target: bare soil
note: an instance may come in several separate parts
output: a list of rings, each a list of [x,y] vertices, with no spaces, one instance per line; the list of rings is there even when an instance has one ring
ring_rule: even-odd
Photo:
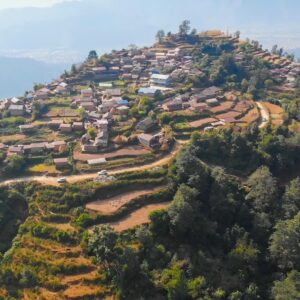
[[[204,125],[208,125],[213,122],[217,121],[217,119],[213,118],[206,118],[202,119],[195,121],[189,123],[190,126],[194,128],[198,128],[204,126]]]
[[[87,209],[107,214],[110,214],[115,212],[119,209],[124,205],[130,202],[134,199],[143,195],[149,195],[154,193],[160,190],[162,188],[160,187],[156,188],[154,188],[148,189],[138,190],[125,193],[119,195],[108,199],[95,201],[88,204],[86,206]]]
[[[140,225],[150,223],[149,214],[155,210],[164,209],[168,207],[170,203],[164,203],[162,204],[154,204],[148,205],[133,212],[124,218],[123,218],[119,221],[108,224],[111,225],[116,231],[120,232],[134,227]]]
[[[74,158],[75,160],[84,161],[105,157],[106,158],[113,158],[125,156],[136,156],[143,155],[151,153],[150,151],[140,146],[133,146],[124,148],[108,153],[102,153],[92,154],[77,152],[74,153]]]

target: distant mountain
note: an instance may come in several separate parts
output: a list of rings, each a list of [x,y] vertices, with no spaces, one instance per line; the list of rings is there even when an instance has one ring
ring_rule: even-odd
[[[0,99],[6,97],[19,96],[23,95],[26,90],[31,90],[34,82],[39,83],[49,82],[53,79],[57,78],[63,71],[68,66],[61,64],[49,64],[31,59],[23,58],[16,58],[0,57]]]
[[[276,42],[282,47],[290,49],[300,47],[300,36],[298,28],[298,13],[300,9],[300,1],[292,0],[273,0],[271,7],[269,2],[258,0],[245,1],[241,0],[152,0],[147,2],[139,0],[87,0],[75,1],[63,2],[47,8],[24,8],[0,10],[0,56],[33,58],[47,62],[61,62],[70,64],[82,60],[87,54],[89,50],[94,49],[101,53],[115,49],[126,47],[132,43],[142,46],[153,42],[155,34],[159,29],[176,32],[181,21],[185,19],[191,20],[191,25],[201,31],[209,29],[217,29],[233,31],[240,29],[243,37],[260,40],[265,47],[270,47]],[[27,59],[21,60],[2,58],[0,62],[0,96],[23,93],[25,89],[31,88],[33,81],[47,81],[58,75],[65,68],[60,65],[50,65]]]
[[[68,50],[75,50],[86,56],[87,50],[94,49],[104,51],[116,48],[126,47],[130,43],[141,45],[151,43],[157,30],[161,29],[177,31],[178,25],[183,19],[189,19],[196,28],[203,30],[216,28],[234,31],[238,29],[254,37],[260,35],[269,36],[281,34],[284,36],[287,32],[291,35],[298,33],[298,12],[300,8],[300,1],[290,0],[283,1],[273,0],[271,5],[260,0],[245,1],[241,0],[168,0],[164,1],[160,0],[143,1],[137,0],[85,0],[64,2],[47,8],[35,8],[9,9],[0,11],[0,50],[5,49],[54,49],[61,48],[66,49],[66,60],[68,60]]]

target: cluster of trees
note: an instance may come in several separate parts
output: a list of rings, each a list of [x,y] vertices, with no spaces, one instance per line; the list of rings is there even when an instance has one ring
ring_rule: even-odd
[[[10,176],[21,173],[22,172],[26,164],[26,161],[24,157],[23,156],[15,155],[8,157],[3,153],[4,154],[0,155],[0,163],[1,169],[0,174],[4,176]]]
[[[24,221],[27,216],[28,212],[28,204],[26,200],[22,186],[18,186],[20,187],[10,188],[4,187],[0,188],[0,253],[8,250],[11,245],[12,240],[17,233],[19,225]]]
[[[197,31],[195,28],[191,29],[191,24],[190,20],[183,20],[181,24],[179,25],[178,30],[178,34],[180,38],[189,40],[194,42],[198,40],[196,37]],[[171,38],[173,33],[169,32],[166,34],[164,30],[160,29],[162,30],[158,30],[155,37],[156,37],[157,42],[161,44],[165,42],[165,38],[167,37]]]
[[[257,125],[253,124],[242,132],[235,132],[232,128],[224,130],[207,132],[201,134],[195,133],[192,138],[196,153],[202,159],[211,163],[220,165],[236,173],[242,173],[247,175],[262,164],[267,165],[274,173],[279,175],[287,171],[297,170],[300,162],[299,149],[300,145],[299,134],[291,131],[285,126],[274,128],[268,126],[262,130],[258,129]]]
[[[191,142],[177,157],[174,163],[170,166],[168,176],[174,191],[174,200],[168,209],[154,212],[150,216],[152,222],[148,227],[143,226],[122,235],[117,234],[109,226],[98,226],[87,239],[88,250],[104,268],[107,281],[114,282],[121,297],[125,299],[140,297],[151,299],[277,299],[299,299],[300,235],[300,178],[295,178],[282,187],[279,181],[263,163],[268,162],[267,157],[284,155],[277,147],[275,139],[281,139],[276,133],[246,133],[247,139],[242,135],[226,131],[215,136],[194,137]],[[241,151],[239,164],[234,165],[236,169],[250,167],[242,164],[242,160],[253,163],[256,169],[242,184],[235,176],[229,175],[220,167],[210,167],[201,161],[207,154],[212,158],[233,153],[237,154]],[[221,161],[231,161],[222,156]],[[269,140],[272,134],[273,141]]]

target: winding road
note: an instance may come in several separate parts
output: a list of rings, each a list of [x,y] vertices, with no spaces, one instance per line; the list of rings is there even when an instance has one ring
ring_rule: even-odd
[[[257,105],[259,109],[261,117],[261,121],[262,120],[259,126],[259,128],[263,128],[266,127],[270,120],[270,115],[268,111],[266,109],[260,102],[256,102]]]
[[[172,151],[165,156],[158,160],[144,165],[132,167],[128,167],[120,168],[115,170],[109,171],[109,175],[115,175],[128,172],[132,172],[146,170],[165,165],[169,163],[176,155],[181,148],[181,145],[185,143],[177,140],[172,150]],[[12,184],[20,182],[26,182],[35,181],[47,185],[58,186],[59,184],[57,182],[58,177],[54,177],[42,175],[43,176],[32,176],[16,178],[16,179],[7,180],[0,182],[0,186]],[[97,172],[91,173],[74,175],[64,176],[67,180],[68,183],[74,183],[85,180],[97,178]]]
[[[174,146],[172,151],[168,154],[160,159],[151,163],[139,166],[119,168],[115,170],[109,171],[109,175],[115,175],[128,172],[132,172],[151,169],[157,167],[168,164],[176,155],[181,148],[181,146],[188,141],[179,141],[177,140]],[[58,177],[53,177],[43,175],[45,176],[34,176],[22,177],[4,181],[0,182],[0,186],[12,184],[20,182],[26,182],[35,181],[41,183],[41,184],[57,186],[59,185],[57,182]],[[97,178],[97,172],[92,173],[73,175],[65,176],[69,184],[70,183],[74,183],[85,180]],[[269,123],[270,117],[269,113],[266,109],[260,102],[256,102],[260,112],[261,118],[261,123],[259,124],[259,128],[264,128]]]

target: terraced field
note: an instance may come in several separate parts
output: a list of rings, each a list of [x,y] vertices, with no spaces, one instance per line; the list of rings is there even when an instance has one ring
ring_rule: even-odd
[[[245,115],[240,119],[239,120],[239,121],[244,122],[247,124],[250,124],[256,122],[260,117],[259,111],[258,111],[257,107],[252,108],[246,115]]]
[[[150,222],[149,215],[152,212],[156,210],[163,209],[167,208],[168,207],[170,203],[164,203],[162,204],[154,204],[148,205],[137,210],[131,213],[127,216],[118,221],[110,223],[108,224],[111,226],[117,231],[119,232],[124,231],[139,225],[145,224]]]
[[[115,212],[119,209],[124,205],[128,203],[138,197],[152,194],[160,190],[161,190],[162,187],[156,187],[158,188],[153,188],[138,190],[128,192],[120,194],[120,195],[103,200],[100,200],[92,202],[87,204],[86,207],[89,210],[100,212],[106,214],[110,214]]]
[[[261,102],[261,103],[265,109],[269,112],[272,125],[282,125],[284,120],[283,119],[284,112],[283,108],[278,105],[273,104],[268,102]]]

